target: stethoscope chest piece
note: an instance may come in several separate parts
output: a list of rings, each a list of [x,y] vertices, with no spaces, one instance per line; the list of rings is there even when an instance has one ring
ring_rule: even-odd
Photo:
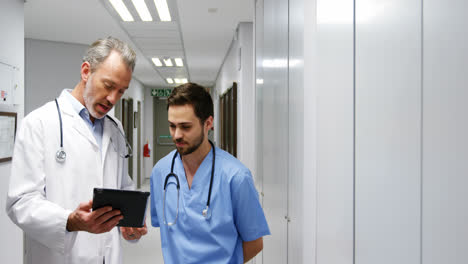
[[[62,149],[64,148],[60,148],[56,153],[56,161],[60,163],[61,163],[65,162],[66,158],[66,152]]]
[[[202,214],[205,219],[205,220],[209,220],[211,217],[211,209],[210,211],[209,206],[207,206],[202,212]]]

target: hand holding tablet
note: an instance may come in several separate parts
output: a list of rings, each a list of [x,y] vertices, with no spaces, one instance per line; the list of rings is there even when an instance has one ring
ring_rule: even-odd
[[[144,225],[147,204],[150,193],[148,192],[134,191],[115,189],[94,188],[93,199],[93,203],[92,207],[93,211],[105,206],[110,206],[114,209],[120,210],[120,211],[124,218],[116,225],[123,227],[143,227]]]

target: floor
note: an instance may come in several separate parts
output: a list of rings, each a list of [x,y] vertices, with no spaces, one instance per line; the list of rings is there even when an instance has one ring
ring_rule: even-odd
[[[130,243],[124,240],[123,240],[122,244],[123,250],[123,264],[149,264],[147,263],[155,264],[164,263],[162,255],[160,237],[159,228],[155,228],[151,226],[150,209],[148,204],[147,210],[147,214],[146,222],[148,229],[148,234],[140,239],[140,241],[136,243]],[[149,179],[142,184],[141,191],[149,191]]]

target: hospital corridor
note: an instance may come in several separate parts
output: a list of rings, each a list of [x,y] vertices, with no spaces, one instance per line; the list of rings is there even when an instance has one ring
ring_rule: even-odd
[[[0,264],[82,263],[131,264],[249,263],[258,264],[468,264],[468,0],[61,0],[0,0]],[[105,208],[118,202],[137,213],[128,214]],[[131,222],[134,228],[121,228],[116,224]]]

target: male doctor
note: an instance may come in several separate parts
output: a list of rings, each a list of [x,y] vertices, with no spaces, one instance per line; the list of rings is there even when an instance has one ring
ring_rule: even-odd
[[[208,132],[213,126],[213,103],[210,95],[203,87],[193,83],[189,83],[174,88],[168,99],[168,119],[170,133],[177,148],[161,160],[154,167],[151,177],[151,217],[152,225],[160,228],[163,255],[165,263],[204,264],[236,264],[248,262],[263,249],[263,236],[271,234],[268,227],[250,171],[238,160],[225,151],[215,147],[208,139]]]
[[[134,189],[133,184],[127,173],[126,147],[120,122],[106,115],[129,87],[135,63],[136,53],[126,44],[117,39],[110,37],[95,42],[86,51],[81,68],[81,80],[73,90],[64,90],[56,101],[50,102],[32,112],[25,117],[18,132],[13,156],[11,176],[6,208],[7,213],[13,222],[23,229],[26,236],[25,246],[27,263],[42,264],[90,264],[102,263],[117,264],[122,263],[120,240],[120,232],[126,240],[138,239],[147,232],[146,228],[114,228],[123,217],[119,211],[106,207],[92,211],[93,187],[125,189]]]

